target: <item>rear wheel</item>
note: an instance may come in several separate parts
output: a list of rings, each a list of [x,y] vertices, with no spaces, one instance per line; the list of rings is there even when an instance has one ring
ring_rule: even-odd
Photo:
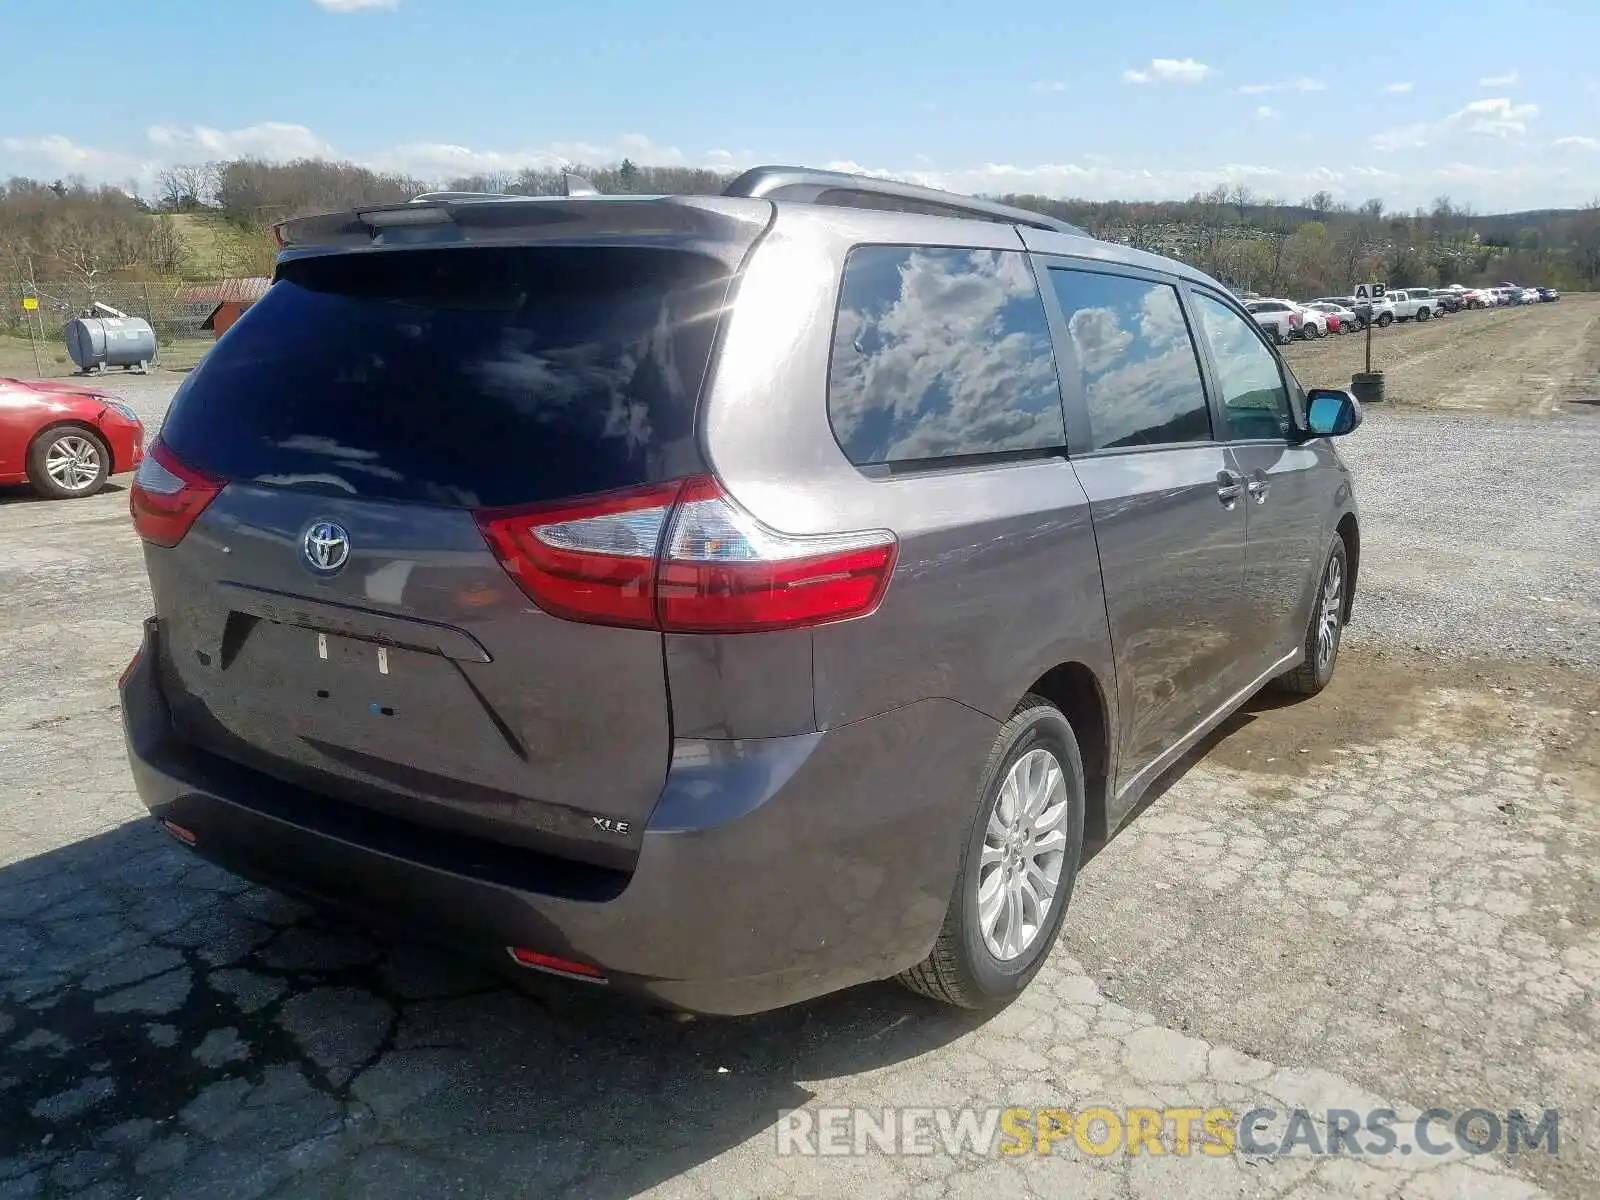
[[[1084,776],[1076,738],[1063,713],[1041,697],[1029,695],[1000,729],[979,785],[977,804],[944,924],[928,957],[897,978],[908,988],[942,1002],[966,1008],[997,1007],[1016,997],[1038,972],[1055,941],[1071,895],[1081,855],[1085,812]]]
[[[1305,660],[1299,667],[1279,677],[1276,683],[1285,691],[1302,696],[1313,696],[1325,688],[1333,676],[1342,640],[1347,594],[1347,555],[1342,538],[1337,538],[1323,571],[1305,637]]]
[[[63,499],[90,496],[102,489],[109,474],[110,456],[108,448],[98,435],[82,426],[66,425],[47,429],[36,436],[29,449],[27,460],[28,478],[35,490],[48,498]]]
[[[1431,316],[1431,310],[1425,307],[1418,310],[1417,316],[1418,322],[1428,320]]]
[[[1392,313],[1385,312],[1377,318],[1376,323],[1380,328],[1386,328],[1392,324],[1395,319]]]

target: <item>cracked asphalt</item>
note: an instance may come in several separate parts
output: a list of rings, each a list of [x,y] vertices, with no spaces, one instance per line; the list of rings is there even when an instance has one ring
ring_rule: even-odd
[[[0,1003],[0,1197],[830,1196],[1594,1197],[1600,1164],[1600,679],[1591,656],[1594,594],[1568,585],[1600,570],[1600,501],[1590,465],[1600,411],[1573,406],[1543,422],[1458,414],[1444,437],[1435,414],[1376,410],[1349,447],[1367,505],[1361,593],[1336,686],[1305,705],[1254,702],[1162,783],[1130,825],[1086,863],[1058,950],[1021,1000],[987,1019],[946,1011],[884,984],[753,1019],[682,1022],[555,985],[528,996],[438,952],[344,926],[200,862],[154,828],[136,799],[123,755],[113,686],[150,604],[121,486],[93,500],[52,504],[0,493]],[[779,1155],[779,1112],[846,1106],[1184,1107],[1311,1109],[1559,1109],[1560,1153],[1308,1157],[1049,1154]],[[1469,586],[1427,587],[1417,563],[1461,549],[1435,518],[1440,505],[1471,513],[1474,554],[1522,556],[1544,574],[1532,583],[1500,564]],[[1523,484],[1549,498],[1572,544],[1477,496]],[[1426,439],[1437,504],[1405,503],[1417,440]],[[173,384],[158,375],[123,389],[154,426]],[[1524,603],[1537,603],[1548,644],[1522,635]],[[1482,453],[1497,438],[1516,453]]]

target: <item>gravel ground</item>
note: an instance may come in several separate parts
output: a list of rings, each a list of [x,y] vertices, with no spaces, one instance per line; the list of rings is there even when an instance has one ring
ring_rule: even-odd
[[[1374,409],[1368,421],[1339,447],[1357,480],[1364,534],[1361,576],[1351,640],[1445,654],[1600,669],[1600,474],[1600,409],[1553,418],[1518,419]]]

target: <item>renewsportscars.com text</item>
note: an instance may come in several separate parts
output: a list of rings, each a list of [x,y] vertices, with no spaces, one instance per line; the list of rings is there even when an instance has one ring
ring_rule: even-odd
[[[1559,1152],[1559,1111],[1544,1109],[1532,1117],[1518,1110],[1432,1108],[1410,1117],[1391,1109],[1279,1109],[1265,1105],[1243,1110],[1226,1107],[1119,1108],[1096,1106],[1077,1108],[824,1108],[785,1110],[775,1126],[778,1155],[862,1156],[867,1155],[1055,1154],[1176,1156],[1241,1154],[1253,1157],[1426,1155]]]

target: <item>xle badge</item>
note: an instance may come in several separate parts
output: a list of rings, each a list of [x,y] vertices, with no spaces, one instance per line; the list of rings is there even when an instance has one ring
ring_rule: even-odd
[[[631,829],[631,822],[593,815],[592,820],[595,827],[606,832],[622,835],[627,835]]]

